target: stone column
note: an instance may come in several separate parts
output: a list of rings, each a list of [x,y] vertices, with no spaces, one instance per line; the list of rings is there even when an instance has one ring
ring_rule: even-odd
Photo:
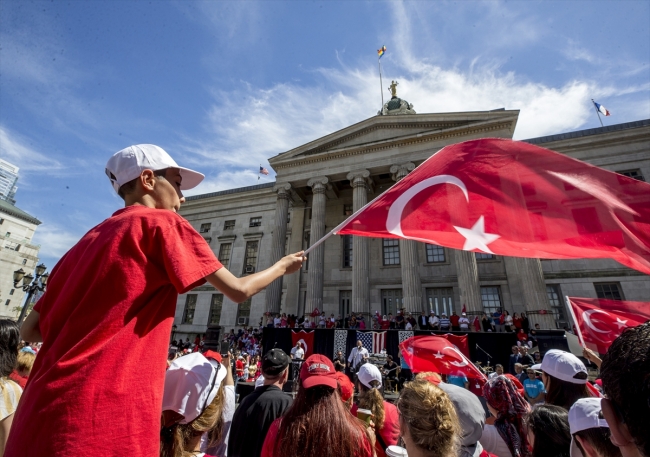
[[[272,265],[280,260],[285,254],[288,212],[289,208],[289,201],[291,197],[291,186],[289,183],[281,184],[275,186],[274,190],[277,194],[277,198],[274,227],[272,234],[271,259]],[[267,287],[265,297],[265,310],[274,313],[280,312],[281,307],[282,285],[283,278],[281,277],[274,281]]]
[[[418,245],[416,241],[412,240],[400,239],[400,259],[403,289],[402,288],[403,300],[403,305],[408,312],[414,312],[418,313],[423,310],[422,289],[419,269],[418,250]],[[416,167],[411,161],[400,165],[395,165],[390,168],[394,180],[399,181]]]
[[[546,285],[540,260],[531,258],[504,257],[504,260],[508,282],[514,310],[518,312],[524,311],[529,319],[531,329],[538,322],[541,329],[556,329],[554,317],[551,310],[546,291]],[[540,311],[546,311],[546,314],[539,314]]]
[[[306,315],[310,313],[316,308],[323,311],[323,291],[324,269],[324,243],[318,246],[309,253],[308,268],[307,295],[305,310]],[[323,237],[325,233],[326,192],[329,181],[327,177],[319,177],[310,179],[307,184],[312,188],[313,195],[312,202],[312,212],[310,236],[310,246]]]
[[[361,312],[365,314],[370,314],[369,287],[369,260],[368,241],[367,237],[357,236],[353,236],[352,298],[351,309],[354,312]],[[369,202],[368,201],[369,180],[370,172],[367,170],[352,171],[346,176],[353,188],[353,208],[355,212]]]
[[[483,312],[483,308],[480,295],[480,288],[475,253],[470,251],[457,250],[453,250],[458,282],[460,291],[460,301],[455,308],[458,312],[465,305],[469,317],[479,314]],[[472,317],[469,321],[473,321]]]

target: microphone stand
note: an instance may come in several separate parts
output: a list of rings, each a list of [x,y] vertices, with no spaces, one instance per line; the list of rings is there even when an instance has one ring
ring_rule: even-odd
[[[492,358],[493,357],[477,344],[476,345],[476,349],[482,351],[488,358],[487,368],[488,367],[490,367],[490,362]]]

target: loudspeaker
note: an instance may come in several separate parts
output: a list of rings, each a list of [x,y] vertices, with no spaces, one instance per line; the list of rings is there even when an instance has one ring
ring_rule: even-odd
[[[208,325],[205,335],[204,344],[204,350],[212,350],[218,353],[221,349],[220,340],[220,334],[222,327],[218,325]]]
[[[563,351],[570,352],[567,340],[564,331],[558,330],[536,330],[536,336],[541,354],[545,354],[549,349],[558,349]]]

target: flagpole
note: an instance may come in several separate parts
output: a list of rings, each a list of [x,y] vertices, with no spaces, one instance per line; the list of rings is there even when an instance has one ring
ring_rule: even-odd
[[[586,347],[582,333],[576,316],[568,296],[565,296],[565,299],[567,307],[571,315],[574,322],[575,327],[582,347]]]
[[[261,170],[262,166],[261,168],[261,162],[258,169],[258,177],[257,181],[259,182],[261,175],[260,177]]]
[[[592,98],[591,100],[592,102],[596,111],[598,118],[601,124],[601,127],[605,127],[604,126],[602,122],[602,119],[600,117],[600,113],[598,109],[594,100]]]
[[[381,107],[380,111],[382,110],[384,105],[383,90],[383,85],[381,69],[381,63],[380,59],[381,57],[382,56],[378,57],[378,62],[380,81],[380,90],[382,103],[381,101]]]

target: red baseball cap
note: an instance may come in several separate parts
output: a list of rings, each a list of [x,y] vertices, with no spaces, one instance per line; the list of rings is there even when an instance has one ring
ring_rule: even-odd
[[[335,374],[340,386],[341,390],[341,399],[345,402],[354,395],[354,387],[347,375],[342,372],[337,371]]]
[[[330,359],[323,355],[315,354],[307,358],[307,359],[302,365],[300,376],[303,387],[310,388],[319,385],[324,385],[336,389],[338,385],[337,382],[336,371]]]
[[[222,358],[221,354],[215,352],[211,350],[207,350],[203,353],[204,357],[205,357],[209,359],[211,358],[215,360],[220,363],[222,363]]]

